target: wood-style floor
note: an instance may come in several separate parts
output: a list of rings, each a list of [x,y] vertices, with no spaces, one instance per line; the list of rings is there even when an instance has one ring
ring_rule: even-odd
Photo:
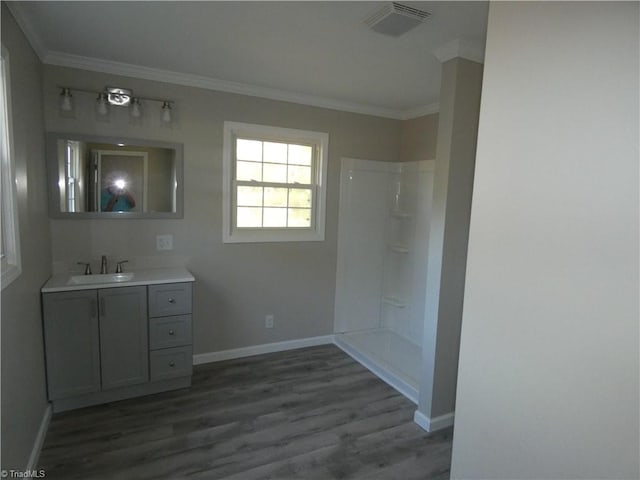
[[[412,422],[414,405],[334,346],[327,345],[195,366],[191,388],[57,414],[53,416],[38,465],[45,470],[47,479],[242,479],[387,479],[396,480],[449,478],[452,433],[451,428],[429,435]]]

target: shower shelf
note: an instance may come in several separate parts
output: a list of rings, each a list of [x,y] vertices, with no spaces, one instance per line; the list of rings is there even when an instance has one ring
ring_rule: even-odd
[[[396,297],[389,296],[385,296],[382,298],[382,302],[389,305],[394,306],[392,307],[402,308],[406,307],[406,303],[403,299]]]
[[[401,244],[389,244],[389,249],[394,252],[399,253],[409,253],[409,249],[407,245]]]
[[[408,212],[396,210],[394,210],[391,212],[391,216],[398,218],[408,218],[412,217],[412,214]]]

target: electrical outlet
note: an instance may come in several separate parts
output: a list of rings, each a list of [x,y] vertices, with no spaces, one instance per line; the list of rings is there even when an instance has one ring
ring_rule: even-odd
[[[274,328],[274,315],[272,314],[270,314],[265,316],[265,328]]]
[[[173,250],[173,234],[165,234],[161,235],[156,235],[156,246],[157,250]]]

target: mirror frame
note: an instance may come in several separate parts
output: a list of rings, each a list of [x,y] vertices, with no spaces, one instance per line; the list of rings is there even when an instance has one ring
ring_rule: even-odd
[[[56,219],[184,219],[184,169],[183,144],[179,143],[133,138],[103,136],[68,132],[47,132],[46,139],[47,185],[49,205],[49,217]],[[58,151],[57,144],[58,140],[70,140],[68,139],[92,143],[99,143],[116,145],[121,143],[130,146],[163,148],[175,150],[175,163],[177,184],[176,193],[176,212],[170,212],[62,212],[60,206],[60,199],[58,183]]]

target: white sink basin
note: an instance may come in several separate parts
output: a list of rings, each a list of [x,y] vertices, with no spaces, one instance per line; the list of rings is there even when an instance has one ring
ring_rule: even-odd
[[[134,277],[134,272],[128,272],[126,273],[101,274],[83,275],[77,275],[71,276],[68,283],[72,285],[105,284],[106,283],[118,283],[132,280]]]

